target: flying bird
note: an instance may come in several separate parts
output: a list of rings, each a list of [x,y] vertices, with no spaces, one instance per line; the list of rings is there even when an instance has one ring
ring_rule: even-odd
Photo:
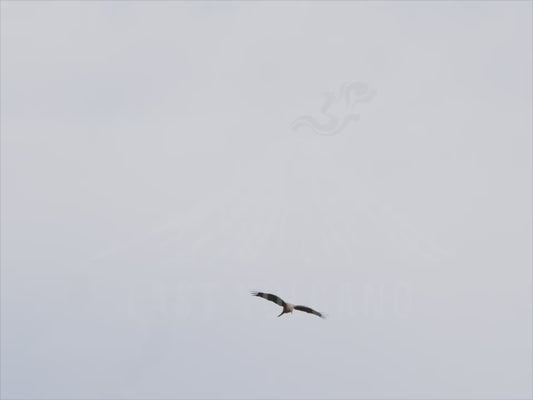
[[[282,312],[277,316],[279,317],[286,313],[291,313],[295,310],[301,311],[313,314],[318,316],[322,318],[326,318],[323,314],[312,309],[306,306],[299,305],[295,305],[287,303],[277,296],[272,294],[260,292],[251,292],[252,295],[264,298],[277,304],[283,307]]]

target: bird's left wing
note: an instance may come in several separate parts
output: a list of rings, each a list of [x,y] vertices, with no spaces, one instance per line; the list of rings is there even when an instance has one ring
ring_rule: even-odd
[[[273,302],[283,307],[287,306],[286,305],[285,301],[282,300],[282,299],[275,295],[267,293],[259,292],[251,292],[252,295],[256,296],[261,297],[268,300]]]
[[[301,311],[302,311],[316,315],[322,318],[326,318],[325,317],[323,314],[308,307],[299,305],[295,305],[297,306],[294,306],[294,309]]]

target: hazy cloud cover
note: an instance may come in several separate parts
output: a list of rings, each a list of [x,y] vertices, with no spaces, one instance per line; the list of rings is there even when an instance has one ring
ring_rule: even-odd
[[[532,397],[532,2],[118,2],[3,2],[1,10],[1,397],[7,399],[102,399],[283,398],[380,399],[524,399]],[[287,301],[308,305],[328,315],[326,320],[301,313],[276,318],[278,307],[249,294],[250,289],[276,293]],[[333,126],[320,134],[309,124],[295,129],[293,123],[303,117]],[[343,104],[346,87],[356,88]]]

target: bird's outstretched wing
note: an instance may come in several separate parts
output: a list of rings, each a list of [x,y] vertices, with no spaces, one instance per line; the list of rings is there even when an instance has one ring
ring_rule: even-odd
[[[293,307],[296,310],[302,311],[316,315],[322,318],[325,318],[325,316],[321,313],[314,310],[308,307],[299,305],[297,305]]]
[[[286,304],[282,299],[275,295],[261,292],[251,292],[252,295],[264,298],[277,304],[280,306],[284,307],[287,305]]]

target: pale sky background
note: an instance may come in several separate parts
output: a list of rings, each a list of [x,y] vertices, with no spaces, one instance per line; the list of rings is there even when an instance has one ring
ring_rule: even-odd
[[[222,398],[279,399],[524,399],[532,397],[532,2],[190,2],[5,2],[1,3],[1,397],[7,399],[189,399]],[[309,126],[293,129],[292,122],[305,115],[326,123],[324,92],[337,92],[349,81],[373,96],[354,105],[359,118],[334,135],[319,135]],[[276,318],[278,306],[250,295],[249,290],[267,291],[327,313],[327,320],[301,313]],[[328,111],[342,118],[347,114],[338,103]]]

